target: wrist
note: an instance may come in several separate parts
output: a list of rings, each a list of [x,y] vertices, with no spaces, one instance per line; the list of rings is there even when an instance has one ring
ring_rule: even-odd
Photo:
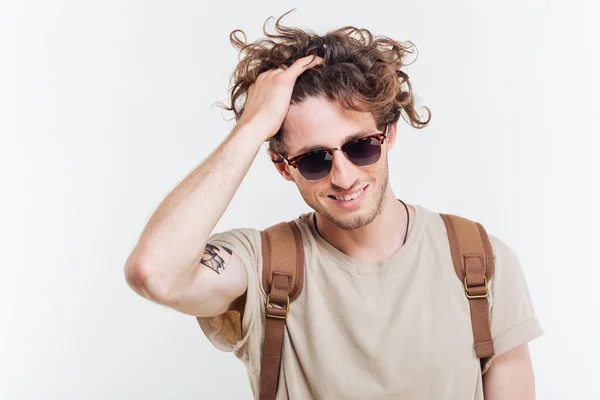
[[[235,133],[248,137],[252,137],[262,142],[268,141],[274,134],[268,132],[268,129],[259,123],[255,122],[247,121],[249,122],[240,122],[236,125],[234,129]]]

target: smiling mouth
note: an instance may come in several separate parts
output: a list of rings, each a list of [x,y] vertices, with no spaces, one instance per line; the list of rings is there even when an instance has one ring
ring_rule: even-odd
[[[367,184],[366,186],[359,190],[351,194],[352,195],[340,196],[328,195],[328,197],[339,201],[349,201],[354,199],[360,196],[368,186]]]

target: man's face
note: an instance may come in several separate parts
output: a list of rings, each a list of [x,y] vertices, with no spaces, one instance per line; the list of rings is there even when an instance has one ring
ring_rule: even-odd
[[[329,175],[318,181],[308,181],[301,176],[298,170],[284,163],[276,164],[279,171],[285,178],[295,182],[304,200],[309,206],[339,227],[347,230],[359,228],[368,224],[379,214],[388,186],[388,175],[387,152],[394,145],[396,124],[388,126],[388,136],[381,148],[381,156],[375,164],[364,167],[357,166],[348,160],[342,151],[333,151],[333,165]],[[289,158],[305,153],[304,147],[317,146],[324,148],[336,148],[346,143],[351,135],[363,131],[362,137],[378,133],[375,120],[371,114],[345,110],[335,101],[321,97],[309,99],[297,105],[291,105],[284,123],[284,144]],[[335,199],[335,196],[349,195],[359,192],[359,197],[351,202]]]

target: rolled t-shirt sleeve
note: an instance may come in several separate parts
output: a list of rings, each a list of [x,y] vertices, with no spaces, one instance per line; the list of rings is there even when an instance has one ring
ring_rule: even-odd
[[[221,351],[234,352],[240,358],[248,357],[243,350],[252,332],[256,327],[264,301],[261,294],[260,280],[258,274],[258,266],[262,262],[260,236],[260,230],[245,228],[237,228],[211,235],[207,244],[223,246],[229,249],[239,257],[245,268],[248,279],[248,285],[243,315],[241,319],[239,312],[231,310],[218,316],[204,317],[196,317],[201,329],[212,344]]]
[[[494,344],[495,355],[486,361],[482,372],[486,373],[493,359],[501,354],[530,341],[544,333],[542,328],[535,314],[531,298],[519,258],[513,250],[505,243],[496,237],[489,235],[490,240],[495,258],[495,271],[490,283],[491,300],[490,309],[491,331]]]

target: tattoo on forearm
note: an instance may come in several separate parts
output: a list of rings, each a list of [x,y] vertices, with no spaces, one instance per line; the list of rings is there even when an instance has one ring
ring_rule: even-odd
[[[210,268],[219,274],[224,268],[224,261],[222,257],[217,253],[220,252],[219,247],[209,244],[207,244],[200,263]],[[231,255],[232,255],[232,251],[224,246],[220,246]]]

